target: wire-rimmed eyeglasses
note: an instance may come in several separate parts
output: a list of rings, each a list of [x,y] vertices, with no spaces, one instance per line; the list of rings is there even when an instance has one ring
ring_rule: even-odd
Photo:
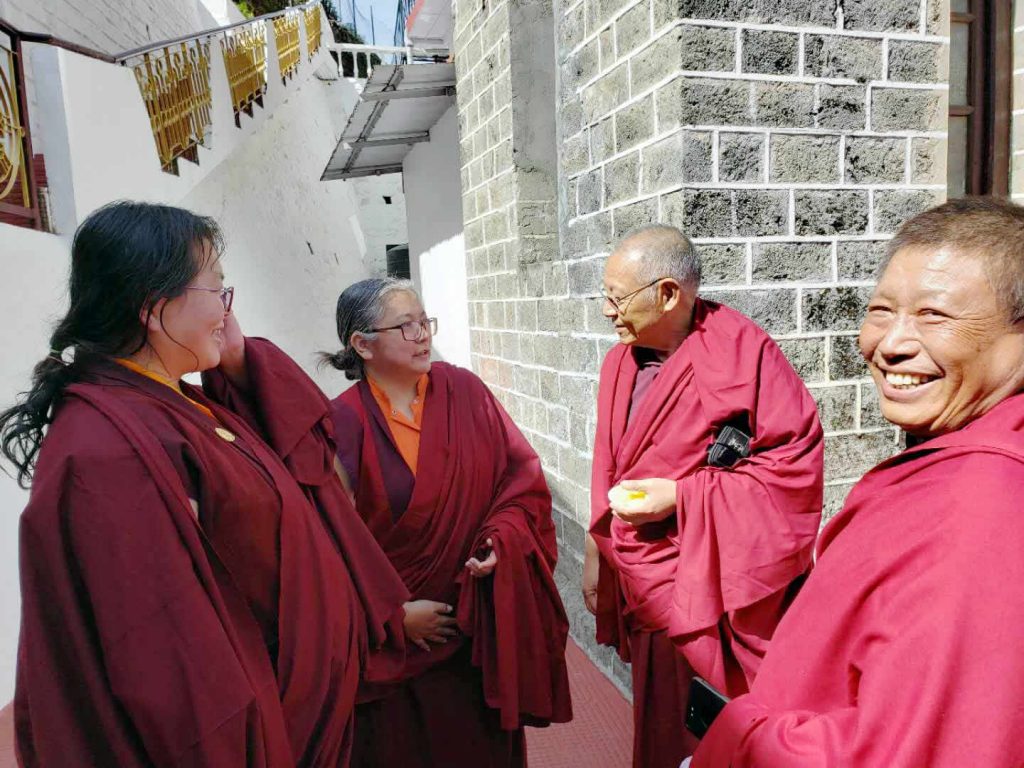
[[[436,335],[438,327],[438,322],[436,317],[419,320],[411,320],[394,326],[374,328],[368,329],[372,332],[379,332],[393,330],[400,330],[404,339],[408,341],[420,341],[426,335],[432,336]]]
[[[197,290],[206,292],[217,293],[223,305],[225,312],[229,312],[233,303],[234,287],[210,288],[191,286],[187,286],[185,290]]]
[[[660,277],[647,284],[623,296],[617,298],[609,294],[602,288],[600,291],[600,297],[603,301],[608,303],[619,313],[624,312],[632,298],[641,292],[657,284],[666,277]]]

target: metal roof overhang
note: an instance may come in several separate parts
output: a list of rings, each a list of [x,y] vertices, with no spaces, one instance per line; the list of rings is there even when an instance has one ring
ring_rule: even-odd
[[[451,105],[455,88],[455,74],[454,63],[432,64],[382,65],[374,69],[366,83],[338,144],[322,175],[321,180],[344,179],[401,172],[402,162],[414,144],[429,140],[429,131]]]

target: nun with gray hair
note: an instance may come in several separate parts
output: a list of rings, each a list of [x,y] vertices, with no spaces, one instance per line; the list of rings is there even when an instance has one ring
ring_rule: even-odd
[[[557,554],[550,495],[538,457],[483,382],[470,371],[431,359],[432,340],[438,329],[410,281],[378,278],[354,283],[338,297],[336,320],[341,349],[322,360],[357,382],[331,403],[339,458],[358,511],[400,575],[413,598],[405,606],[404,628],[411,649],[399,680],[363,684],[357,709],[353,765],[423,767],[465,765],[507,767],[527,764],[523,728],[572,719],[564,654],[569,625],[552,576]]]

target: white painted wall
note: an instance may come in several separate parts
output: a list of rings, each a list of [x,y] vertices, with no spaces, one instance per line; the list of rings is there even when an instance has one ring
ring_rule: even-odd
[[[207,5],[219,2],[222,6],[231,0],[78,0],[70,3],[66,0],[0,0],[0,16],[22,31],[46,33],[111,55],[152,43],[208,29],[212,14]]]
[[[358,201],[359,223],[365,239],[366,262],[373,276],[384,276],[386,272],[386,247],[408,242],[407,214],[401,174],[395,173],[374,177],[366,177],[328,183],[350,185]],[[384,196],[390,197],[391,204],[384,203]]]
[[[4,351],[0,371],[0,408],[13,402],[18,393],[27,389],[32,368],[48,354],[48,341],[52,322],[64,309],[66,280],[68,268],[68,242],[64,238],[0,223],[0,273],[2,277],[4,320],[0,325],[0,346]],[[7,475],[0,474],[0,708],[12,698],[20,604],[17,559],[19,514],[27,499],[27,494]]]
[[[466,257],[463,236],[457,109],[453,105],[430,130],[430,141],[415,145],[403,163],[403,171],[412,275],[422,294],[427,313],[438,318],[439,332],[434,343],[435,352],[441,360],[471,368],[470,351],[469,310],[467,292]]]

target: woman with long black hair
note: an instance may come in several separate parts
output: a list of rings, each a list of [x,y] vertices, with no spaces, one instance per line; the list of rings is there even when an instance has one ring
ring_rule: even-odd
[[[403,585],[354,511],[336,475],[331,421],[326,399],[298,366],[268,341],[243,337],[231,309],[234,290],[223,285],[220,232],[214,221],[174,207],[121,201],[101,208],[81,223],[71,248],[70,307],[52,335],[50,354],[35,367],[31,388],[16,405],[0,414],[0,450],[33,488],[20,525],[20,558],[23,605],[15,703],[17,749],[24,766],[346,766],[352,742],[352,713],[360,671],[384,674],[401,660]],[[189,371],[204,371],[203,390],[180,381]]]

